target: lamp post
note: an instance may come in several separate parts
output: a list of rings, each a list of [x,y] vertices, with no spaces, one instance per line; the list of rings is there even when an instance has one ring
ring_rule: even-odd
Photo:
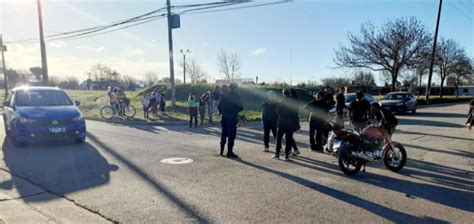
[[[183,56],[183,83],[186,84],[186,55],[191,53],[191,52],[188,48],[185,52],[182,48],[180,51]]]

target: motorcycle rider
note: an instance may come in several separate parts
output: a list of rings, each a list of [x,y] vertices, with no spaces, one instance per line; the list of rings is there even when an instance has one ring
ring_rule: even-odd
[[[386,109],[381,107],[379,103],[373,103],[371,106],[371,113],[373,118],[380,122],[382,126],[388,130],[390,134],[393,134],[397,125],[398,125],[398,121],[396,117],[393,114],[393,113]]]
[[[355,130],[360,131],[363,129],[368,119],[371,105],[370,104],[365,98],[364,100],[364,93],[360,91],[356,93],[356,100],[354,101],[350,104],[350,119],[353,125]]]

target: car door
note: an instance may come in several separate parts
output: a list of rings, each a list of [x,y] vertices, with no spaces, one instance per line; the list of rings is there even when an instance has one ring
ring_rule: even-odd
[[[3,105],[3,110],[4,124],[7,129],[10,130],[11,126],[11,122],[13,118],[14,114],[14,111],[12,107],[14,98],[14,93],[12,92],[4,102]]]

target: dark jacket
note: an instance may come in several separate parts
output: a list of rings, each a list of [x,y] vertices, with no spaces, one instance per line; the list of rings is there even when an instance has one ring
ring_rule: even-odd
[[[277,107],[276,111],[278,115],[278,128],[284,131],[295,131],[300,129],[298,108],[291,105],[295,104],[294,103],[291,98],[287,97],[286,97],[280,101]]]
[[[218,104],[218,109],[220,113],[221,115],[222,113],[222,119],[235,119],[236,121],[239,112],[243,110],[243,109],[240,97],[237,93],[231,92],[228,93],[223,95],[222,95]]]
[[[361,123],[367,122],[368,114],[370,110],[371,105],[369,104],[371,103],[364,99],[361,101],[354,100],[350,105],[351,115],[350,119],[354,122]]]
[[[306,105],[305,105],[304,109],[310,114],[308,119],[311,126],[318,125],[323,125],[327,124],[329,108],[329,106],[325,101],[321,100],[313,100],[313,101]]]
[[[278,103],[274,102],[267,102],[267,101],[263,103],[262,112],[262,119],[263,123],[268,124],[274,123],[276,124],[278,120],[278,116],[277,111]]]
[[[324,100],[326,103],[327,104],[331,107],[333,107],[336,103],[336,101],[334,101],[334,95],[332,93],[328,92],[325,94],[324,95]]]
[[[384,127],[393,127],[398,125],[398,120],[393,114],[393,113],[388,110],[384,108],[381,108],[379,113],[376,113],[375,115],[375,119],[380,122],[381,122]]]
[[[346,108],[345,102],[345,98],[344,94],[340,93],[336,96],[336,111],[338,115],[343,115],[344,108]]]

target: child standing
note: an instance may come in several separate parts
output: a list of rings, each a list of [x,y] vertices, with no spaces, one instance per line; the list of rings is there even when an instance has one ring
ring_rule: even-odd
[[[144,118],[148,119],[149,117],[149,108],[150,100],[148,95],[144,93],[143,96],[142,102],[144,114]]]
[[[189,111],[190,118],[189,125],[189,126],[191,129],[193,120],[194,120],[195,124],[195,127],[197,127],[197,122],[198,106],[198,102],[197,102],[194,94],[192,93],[191,92],[188,99]]]

